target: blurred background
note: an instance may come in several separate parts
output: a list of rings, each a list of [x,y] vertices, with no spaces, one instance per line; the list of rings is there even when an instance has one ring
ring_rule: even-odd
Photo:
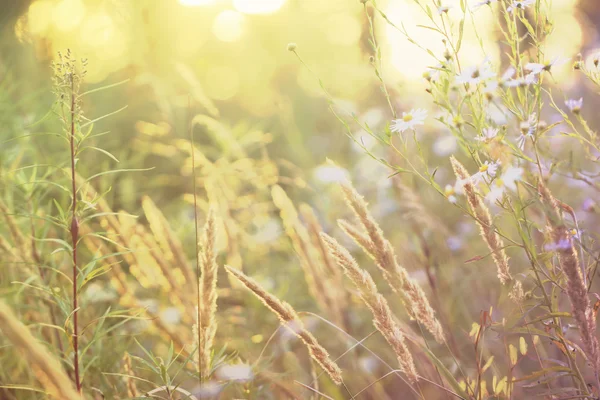
[[[319,79],[335,101],[334,108],[348,120],[351,112],[379,133],[393,119],[369,59],[373,53],[368,15],[376,13],[372,7],[365,9],[360,0],[37,0],[31,1],[1,0],[0,84],[0,138],[8,139],[34,133],[60,131],[60,124],[50,112],[53,103],[51,63],[58,52],[70,48],[76,57],[89,59],[85,90],[121,83],[113,88],[86,96],[82,108],[89,119],[127,108],[95,123],[94,132],[111,131],[95,143],[115,156],[119,163],[98,153],[88,153],[78,166],[85,177],[108,169],[153,168],[145,171],[107,175],[93,183],[97,190],[104,192],[113,209],[140,215],[142,196],[147,195],[160,207],[193,258],[193,235],[188,125],[193,116],[201,116],[194,131],[201,154],[218,168],[203,172],[199,187],[211,186],[208,176],[216,171],[221,185],[232,189],[218,194],[239,226],[228,228],[229,238],[239,228],[240,248],[229,264],[253,263],[268,255],[270,262],[283,262],[271,248],[281,246],[283,229],[270,202],[269,186],[277,182],[297,201],[308,201],[331,225],[339,215],[339,194],[332,183],[350,177],[372,203],[376,217],[390,216],[383,228],[403,235],[397,227],[401,214],[388,171],[345,136],[345,127],[333,115]],[[382,73],[397,113],[416,107],[428,108],[432,117],[440,117],[432,108],[423,73],[437,63],[425,49],[440,57],[445,49],[439,34],[423,27],[429,23],[423,9],[413,0],[381,0],[376,5],[398,27],[403,28],[410,38],[378,16],[373,19],[373,32],[382,52]],[[546,58],[573,57],[599,47],[600,8],[595,0],[552,0],[554,32],[546,41]],[[488,56],[497,66],[504,63],[497,22],[490,8],[484,6],[469,16],[461,51],[462,63],[478,65]],[[3,144],[0,160],[5,167],[45,162],[49,164],[66,163],[64,142],[46,136]],[[432,121],[418,133],[433,166],[444,164],[457,147],[455,137]],[[576,99],[588,90],[567,63],[553,70],[553,77]],[[447,212],[434,212],[445,200],[409,176],[402,176],[403,183],[414,189],[434,215],[446,217]],[[446,224],[457,234],[449,238],[448,249],[460,250],[465,220],[453,209]],[[390,158],[372,138],[350,123],[350,130],[378,157]],[[459,0],[445,0],[450,18],[458,23],[461,13]],[[446,167],[435,175],[441,184],[452,182],[452,175]],[[293,42],[306,65],[285,48]],[[203,203],[208,201],[208,191],[200,193]]]
[[[194,111],[205,113],[231,125],[243,124],[270,131],[277,154],[305,169],[322,164],[326,156],[348,158],[348,141],[340,140],[343,129],[328,112],[325,97],[314,75],[285,49],[288,42],[295,42],[303,59],[346,110],[360,114],[374,125],[390,120],[369,61],[372,50],[369,40],[369,23],[359,0],[176,0],[122,1],[100,0],[44,0],[26,1],[2,0],[1,22],[2,79],[20,83],[18,97],[22,104],[27,96],[34,96],[42,110],[27,109],[32,119],[51,104],[49,64],[58,50],[69,48],[78,56],[89,59],[88,84],[92,87],[129,80],[125,85],[86,102],[88,114],[99,114],[116,105],[128,105],[128,111],[110,120],[115,132],[109,140],[124,152],[130,151],[141,121],[173,129],[180,135],[188,108],[188,95],[192,95]],[[374,32],[383,52],[383,75],[398,110],[428,105],[422,73],[435,64],[431,56],[413,44],[396,29],[377,17],[374,22]],[[597,41],[597,24],[600,14],[595,0],[553,0],[554,33],[546,43],[547,56],[573,57],[583,49],[595,48]],[[501,57],[498,34],[491,11],[483,8],[474,14],[473,24],[468,24],[461,52],[464,63],[478,64],[487,56],[497,63]],[[427,25],[427,17],[416,2],[407,0],[377,2],[392,22],[402,26],[419,45],[438,55],[443,54],[444,46],[438,33],[418,26]],[[450,17],[461,18],[459,0],[446,0]],[[567,68],[555,73],[556,80],[573,79]]]
[[[345,136],[345,128],[333,115],[319,79],[335,100],[335,109],[346,117],[351,112],[379,133],[392,118],[369,58],[372,54],[369,20],[359,0],[157,0],[138,1],[84,0],[1,0],[0,85],[0,137],[8,139],[27,134],[60,129],[57,119],[48,114],[53,102],[50,65],[57,52],[69,48],[78,57],[89,59],[86,89],[121,83],[113,88],[87,96],[82,107],[90,119],[127,108],[95,123],[94,131],[111,131],[97,143],[121,161],[118,165],[103,155],[90,153],[80,166],[83,176],[114,168],[149,168],[153,170],[110,175],[96,183],[98,191],[106,191],[113,208],[139,212],[142,195],[149,196],[161,207],[181,237],[191,237],[191,224],[188,125],[195,115],[203,116],[195,133],[202,153],[224,171],[223,160],[230,159],[233,173],[242,181],[251,181],[262,190],[275,182],[325,213],[332,213],[331,183],[350,176],[375,204],[375,211],[379,216],[398,211],[387,171]],[[409,38],[379,17],[373,19],[374,34],[382,52],[382,73],[397,113],[415,107],[428,108],[433,117],[439,116],[431,108],[423,73],[436,63],[428,52],[414,45],[411,40],[439,57],[445,49],[439,34],[425,28],[427,17],[418,4],[411,0],[377,1],[378,6],[396,26],[403,27]],[[595,0],[553,0],[554,33],[546,41],[546,57],[572,57],[599,47],[600,8]],[[486,56],[499,66],[503,61],[499,32],[490,8],[483,7],[472,14],[466,26],[461,55],[464,64],[479,64]],[[64,142],[42,137],[32,140],[7,142],[0,154],[3,163],[64,162]],[[243,187],[234,190],[236,205],[256,239],[265,244],[280,236],[283,228],[262,212],[260,200],[267,198]],[[426,152],[445,160],[457,148],[454,137],[431,122],[420,133]],[[553,77],[577,98],[588,90],[567,64],[553,70]],[[372,139],[350,124],[355,133],[376,156],[387,157]],[[449,16],[457,22],[461,16],[459,0],[446,0]],[[444,201],[429,189],[420,194],[434,206]],[[295,43],[305,66],[286,47],[289,42]],[[452,180],[445,169],[436,175],[442,180]],[[374,8],[366,9],[373,16]]]
[[[23,127],[46,114],[52,102],[50,63],[58,51],[70,48],[76,56],[89,59],[87,81],[90,88],[129,80],[125,84],[87,99],[84,107],[88,115],[99,116],[127,105],[128,109],[99,124],[114,132],[102,141],[105,148],[124,160],[145,157],[140,138],[152,128],[154,135],[185,137],[187,124],[193,113],[202,113],[239,130],[257,129],[268,133],[269,151],[274,157],[286,160],[306,173],[322,166],[327,156],[347,168],[362,157],[343,136],[344,128],[331,114],[317,75],[344,111],[356,113],[374,129],[380,129],[392,118],[368,58],[372,55],[368,19],[359,0],[158,0],[136,1],[86,0],[42,0],[28,1],[2,0],[0,17],[1,41],[0,77],[5,89],[12,87],[5,99],[12,107],[2,109],[4,113],[20,112]],[[423,74],[427,67],[436,66],[431,55],[414,45],[397,29],[376,17],[373,28],[382,51],[382,72],[397,111],[429,105]],[[547,57],[570,57],[596,46],[600,13],[595,0],[553,0],[554,33],[547,41]],[[501,60],[499,37],[492,12],[486,6],[475,13],[466,27],[461,54],[465,63],[479,64],[486,56],[496,62]],[[428,18],[415,1],[393,0],[376,3],[390,20],[403,28],[420,46],[440,56],[444,49],[439,33],[423,28]],[[136,200],[135,192],[151,193],[153,187],[171,184],[177,194],[184,184],[179,179],[157,181],[161,175],[171,173],[181,165],[177,159],[166,157],[156,167],[149,180],[124,184],[120,200],[130,207]],[[567,64],[564,69],[554,71],[555,78],[569,86],[578,85]],[[450,16],[458,21],[461,13],[459,0],[445,0]],[[299,53],[314,74],[285,49],[289,42],[297,43]],[[161,152],[159,144],[146,142],[155,154]],[[437,145],[444,154],[443,147],[452,146],[452,138]],[[331,169],[321,169],[314,171],[329,173]]]
[[[160,208],[192,261],[194,249],[189,123],[195,117],[201,205],[205,209],[209,200],[218,203],[226,225],[219,246],[228,248],[226,262],[243,268],[298,309],[316,310],[304,287],[291,278],[302,276],[271,197],[271,185],[280,184],[295,202],[305,201],[315,208],[326,230],[332,230],[338,217],[349,217],[334,183],[350,176],[359,190],[365,194],[403,261],[421,282],[427,282],[422,244],[405,224],[408,215],[426,219],[426,241],[436,240],[435,266],[446,273],[447,307],[451,309],[467,290],[480,290],[478,301],[464,303],[453,316],[467,332],[480,310],[496,303],[498,292],[495,273],[480,274],[468,260],[484,247],[465,252],[462,244],[478,236],[474,225],[457,209],[446,207],[446,199],[408,175],[398,176],[395,185],[387,170],[346,137],[345,128],[332,113],[319,78],[334,100],[334,109],[344,117],[354,114],[378,133],[393,119],[370,60],[373,52],[368,17],[376,12],[355,0],[0,0],[0,143],[0,163],[5,171],[28,164],[65,164],[69,155],[64,141],[46,136],[8,142],[11,138],[42,132],[60,132],[60,123],[50,112],[53,102],[51,61],[68,47],[76,57],[89,59],[85,91],[117,83],[115,87],[86,96],[82,107],[90,119],[122,110],[94,124],[94,132],[111,131],[94,143],[120,161],[92,152],[79,161],[78,170],[84,177],[112,169],[141,169],[137,171],[108,175],[92,183],[106,197],[112,208],[143,216],[142,199],[146,195]],[[456,139],[432,118],[440,117],[432,107],[423,73],[437,62],[411,41],[441,57],[445,47],[438,34],[424,27],[429,19],[414,0],[377,1],[377,5],[390,21],[407,31],[409,38],[378,16],[373,19],[374,35],[382,51],[382,73],[397,113],[417,107],[427,108],[432,116],[418,137],[433,167],[444,164],[457,147]],[[599,47],[600,8],[597,0],[552,0],[554,32],[546,41],[546,59],[587,54]],[[248,312],[222,290],[220,313],[232,323],[218,328],[221,337],[252,337],[252,343],[242,340],[236,348],[244,355],[244,345],[257,352],[277,323],[259,305]],[[484,6],[468,18],[460,61],[475,66],[488,57],[498,66],[506,63],[495,16]],[[551,72],[568,96],[578,98],[590,91],[567,63]],[[376,157],[391,158],[373,139],[350,123],[349,128]],[[450,17],[458,23],[461,14],[459,0],[444,0]],[[159,306],[165,320],[179,322],[178,316],[172,318],[169,301],[164,297]],[[442,185],[453,181],[450,169],[442,167],[436,176]],[[249,328],[246,321],[268,320],[268,329],[257,324]],[[594,98],[590,96],[584,113],[594,114]],[[305,65],[286,46],[293,41]],[[136,297],[156,300],[156,293],[143,292]],[[154,284],[151,279],[141,284],[147,290]],[[463,278],[458,285],[452,280],[453,273]],[[368,323],[356,336],[368,334]],[[419,195],[406,201],[410,190]]]

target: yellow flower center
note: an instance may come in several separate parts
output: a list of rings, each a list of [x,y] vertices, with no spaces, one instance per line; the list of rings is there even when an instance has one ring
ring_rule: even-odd
[[[404,114],[402,119],[403,119],[404,122],[408,122],[412,120],[413,118],[413,117],[410,113],[408,114]]]
[[[498,187],[502,187],[504,184],[502,179],[499,178],[495,180],[495,182]]]
[[[487,171],[489,166],[487,165],[489,164],[483,164],[479,169],[480,172],[484,172]]]

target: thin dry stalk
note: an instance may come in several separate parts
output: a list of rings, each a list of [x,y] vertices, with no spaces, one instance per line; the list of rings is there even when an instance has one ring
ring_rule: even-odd
[[[375,250],[374,245],[368,235],[367,235],[358,228],[347,221],[342,219],[337,220],[339,227],[363,249],[366,253],[370,255],[375,254]]]
[[[24,359],[28,362],[37,378],[46,391],[48,395],[61,400],[81,400],[82,396],[78,393],[71,380],[63,369],[58,360],[53,357],[44,346],[37,341],[26,326],[18,320],[12,311],[4,302],[0,301],[0,328],[5,335],[19,350],[24,355]]]
[[[300,204],[299,209],[300,213],[306,222],[311,241],[314,247],[318,249],[323,263],[327,271],[337,282],[341,282],[342,276],[339,269],[335,267],[320,235],[323,230],[317,218],[313,209],[307,204]]]
[[[349,302],[349,294],[345,291],[341,289],[343,279],[343,275],[332,260],[324,242],[320,235],[323,230],[312,208],[306,204],[301,204],[299,208],[300,213],[306,222],[308,234],[310,237],[310,242],[315,251],[318,255],[316,258],[320,260],[321,264],[326,272],[326,280],[324,283],[326,293],[329,298],[329,302],[331,306],[330,312],[337,322],[347,333],[351,327],[347,317],[346,309]]]
[[[175,262],[179,267],[187,282],[194,282],[195,278],[192,270],[184,253],[183,248],[179,240],[173,232],[167,220],[153,201],[145,195],[142,199],[142,207],[149,223],[150,228],[166,257],[169,262]]]
[[[559,264],[567,279],[567,294],[572,305],[572,313],[580,332],[581,337],[588,360],[592,365],[597,377],[600,372],[600,358],[599,345],[596,333],[596,322],[594,312],[587,294],[587,288],[584,282],[576,250],[573,245],[573,240],[569,235],[560,213],[558,203],[546,186],[540,181],[538,185],[539,194],[547,216],[547,226],[552,242],[552,247],[557,251]]]
[[[197,246],[201,249],[198,258],[200,261],[200,270],[198,300],[198,313],[197,317],[198,323],[197,331],[198,343],[198,363],[202,381],[209,378],[210,372],[210,362],[213,343],[217,328],[216,314],[217,304],[217,269],[215,245],[216,237],[216,221],[215,210],[211,208],[209,211],[204,229],[204,233],[202,243]]]
[[[19,229],[17,224],[14,218],[5,204],[0,200],[0,211],[4,216],[7,226],[12,238],[15,245],[19,250],[22,255],[29,254],[27,250],[27,243],[26,239]]]
[[[75,80],[72,75],[71,80],[71,97],[70,120],[70,133],[69,137],[70,147],[72,195],[72,214],[70,230],[72,244],[72,278],[73,284],[72,289],[73,303],[73,326],[74,372],[74,378],[78,392],[81,392],[81,382],[79,372],[79,359],[78,344],[79,340],[78,325],[78,315],[79,311],[78,302],[78,289],[77,278],[78,274],[77,247],[79,239],[79,222],[77,218],[77,195],[76,172],[76,151],[75,138],[76,132],[75,128],[76,108]]]
[[[481,235],[490,250],[493,259],[497,267],[499,280],[504,285],[513,279],[509,271],[508,258],[504,250],[504,243],[500,236],[496,233],[491,216],[487,207],[481,200],[478,192],[469,178],[469,174],[463,165],[453,157],[450,158],[456,177],[462,182],[469,205],[476,218],[476,221],[480,228]]]
[[[366,235],[343,220],[340,224],[341,228],[361,246],[375,261],[391,288],[401,296],[409,314],[425,327],[440,344],[445,338],[441,325],[420,285],[409,276],[407,270],[398,264],[395,253],[391,244],[384,236],[382,231],[369,212],[366,203],[361,195],[351,185],[341,185],[347,203],[354,212],[366,232]]]
[[[374,325],[384,337],[393,349],[399,361],[400,368],[412,382],[417,381],[418,378],[411,353],[405,344],[404,335],[397,324],[386,300],[379,292],[373,280],[368,272],[360,268],[357,263],[347,250],[331,237],[324,233],[320,234],[325,242],[331,255],[352,281],[358,290],[361,298],[372,312]]]
[[[306,229],[300,222],[295,206],[291,200],[280,186],[276,185],[272,187],[272,196],[274,204],[280,209],[280,215],[285,228],[286,233],[290,239],[303,268],[306,281],[311,295],[317,302],[322,310],[328,313],[338,325],[342,323],[340,319],[341,315],[337,308],[337,304],[332,292],[328,287],[329,278],[315,261],[315,257],[316,249],[311,245],[308,233]]]
[[[139,394],[136,383],[136,380],[134,379],[135,375],[134,375],[130,357],[127,352],[124,357],[124,366],[125,372],[128,376],[126,379],[127,393],[128,397],[134,398],[138,397]]]
[[[315,337],[307,330],[296,312],[291,305],[279,299],[266,291],[255,281],[236,269],[226,265],[225,269],[251,291],[274,313],[279,317],[280,321],[306,345],[312,359],[321,366],[325,372],[329,375],[333,382],[339,385],[342,383],[342,372],[335,362],[331,359],[327,351],[320,345]]]

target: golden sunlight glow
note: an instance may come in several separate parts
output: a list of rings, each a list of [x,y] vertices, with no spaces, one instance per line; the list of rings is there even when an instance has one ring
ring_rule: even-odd
[[[185,6],[191,7],[202,6],[211,5],[215,3],[215,0],[179,0],[179,3]]]
[[[31,4],[28,11],[28,24],[30,32],[34,34],[41,33],[45,31],[50,25],[52,15],[53,5],[49,0],[40,0],[42,1],[37,1]]]
[[[226,42],[233,42],[239,40],[243,33],[244,16],[238,12],[231,10],[225,10],[218,14],[213,23],[213,34],[220,40]]]
[[[52,17],[54,24],[59,29],[65,31],[70,31],[77,27],[81,22],[85,13],[85,6],[81,0],[62,0],[53,7]]]
[[[205,82],[205,90],[210,97],[217,100],[226,100],[232,98],[237,93],[239,86],[239,76],[238,71],[229,66],[223,65],[210,66],[206,73]]]
[[[387,25],[385,30],[390,52],[391,63],[404,79],[418,79],[428,67],[434,67],[437,61],[424,50],[409,41],[404,35],[391,25]],[[417,26],[418,25],[431,26],[431,21],[418,6],[412,2],[394,2],[385,11],[389,18],[399,26],[403,23],[410,36],[422,47],[433,52],[438,58],[442,58],[445,48],[440,34],[432,30]],[[482,10],[477,12],[475,20],[476,28],[485,49],[485,54],[479,44],[468,15],[464,28],[465,32],[460,51],[461,62],[466,66],[480,64],[487,55],[493,62],[497,62],[499,58],[498,50],[492,29],[494,25],[488,10]],[[451,9],[449,15],[455,26],[458,26],[461,10]],[[389,78],[394,79],[393,73]],[[436,14],[434,18],[439,18]]]
[[[573,0],[554,0],[550,17],[554,22],[554,31],[547,38],[545,42],[545,52],[546,60],[551,60],[556,57],[565,59],[573,56],[578,53],[583,41],[583,34],[575,13],[576,2]],[[574,74],[572,74],[572,59],[552,69],[552,74],[556,79],[563,80],[574,79]]]
[[[361,34],[361,25],[355,16],[340,14],[338,15],[333,15],[327,19],[325,27],[325,33],[327,38],[330,43],[340,45],[348,46],[356,44],[360,38]]]
[[[85,23],[81,30],[81,41],[93,47],[102,45],[112,37],[115,31],[112,19],[107,14],[101,13],[103,14],[96,14],[86,19]]]
[[[240,12],[247,14],[270,14],[275,12],[279,10],[284,4],[287,0],[234,0],[233,3],[234,7]]]

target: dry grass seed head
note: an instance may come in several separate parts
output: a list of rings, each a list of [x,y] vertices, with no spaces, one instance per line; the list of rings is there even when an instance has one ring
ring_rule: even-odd
[[[341,228],[361,246],[374,260],[392,289],[401,296],[407,308],[409,315],[421,323],[435,338],[441,344],[445,339],[441,325],[425,294],[416,281],[410,278],[406,269],[399,265],[392,245],[384,236],[382,231],[368,210],[367,204],[359,193],[348,184],[342,187],[347,203],[354,212],[366,233],[362,233],[355,227],[344,221],[340,222]]]
[[[379,292],[372,278],[368,272],[360,268],[349,252],[334,239],[325,233],[321,234],[332,256],[354,284],[358,290],[361,298],[373,314],[373,321],[375,326],[391,346],[398,358],[401,369],[408,377],[412,381],[417,381],[417,375],[412,356],[405,343],[403,335],[397,324],[386,300]]]
[[[194,333],[197,335],[198,355],[198,363],[201,376],[205,379],[209,376],[210,370],[210,356],[217,328],[216,314],[217,308],[217,278],[218,266],[216,262],[216,253],[215,249],[216,237],[216,212],[212,207],[208,213],[203,235],[201,246],[198,246],[200,252],[199,256],[201,273],[199,285],[199,301],[197,315],[197,326]]]
[[[557,251],[559,264],[567,279],[567,294],[572,305],[572,313],[580,332],[581,337],[588,360],[592,365],[596,373],[600,373],[600,352],[598,340],[596,334],[596,323],[595,316],[588,297],[587,287],[584,282],[578,257],[573,245],[573,239],[567,234],[567,229],[562,220],[557,201],[541,180],[538,184],[538,191],[547,216],[548,229],[553,244]]]
[[[5,335],[24,356],[24,359],[28,362],[37,378],[46,391],[49,396],[62,400],[81,400],[82,396],[78,394],[71,380],[63,369],[58,360],[54,358],[44,346],[35,339],[27,327],[19,321],[10,308],[0,300],[0,328]]]
[[[450,159],[455,174],[458,180],[462,181],[469,205],[476,218],[476,222],[479,226],[481,235],[491,252],[493,260],[497,267],[498,273],[498,277],[503,285],[513,280],[509,270],[508,258],[504,249],[504,243],[500,236],[495,230],[491,216],[487,207],[481,200],[478,192],[472,183],[465,167],[457,160],[453,156]]]
[[[292,306],[276,297],[265,290],[254,280],[236,269],[226,265],[225,269],[245,286],[273,312],[278,316],[280,320],[287,328],[301,339],[307,347],[310,355],[321,367],[329,375],[333,382],[339,385],[342,381],[342,372],[335,362],[331,359],[327,351],[319,344],[314,336],[307,330]]]

